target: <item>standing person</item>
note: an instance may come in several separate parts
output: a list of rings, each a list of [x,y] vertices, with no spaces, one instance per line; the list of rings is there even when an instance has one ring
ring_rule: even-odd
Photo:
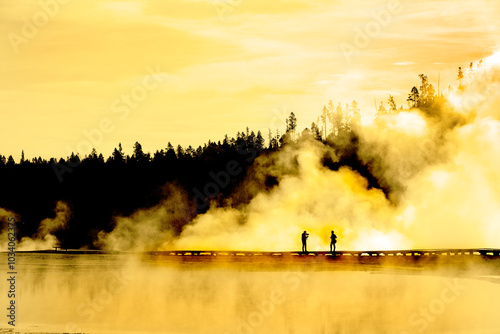
[[[302,252],[308,253],[307,252],[307,239],[309,235],[305,230],[302,234]]]
[[[330,235],[331,240],[330,247],[330,251],[331,253],[334,253],[336,249],[337,236],[335,234],[333,230],[331,232],[331,237]],[[332,248],[333,248],[333,252],[332,252]]]

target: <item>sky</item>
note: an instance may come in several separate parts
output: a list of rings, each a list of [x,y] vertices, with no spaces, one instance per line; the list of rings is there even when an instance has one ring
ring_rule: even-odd
[[[500,3],[496,1],[403,1],[394,0],[356,1],[290,0],[146,0],[142,1],[0,0],[0,154],[20,159],[22,149],[27,157],[65,157],[74,151],[84,156],[94,147],[107,158],[120,141],[126,153],[131,155],[133,144],[137,141],[150,153],[166,147],[167,143],[197,146],[211,140],[221,140],[225,134],[232,136],[248,127],[253,130],[261,130],[266,139],[269,129],[284,131],[286,118],[291,111],[297,115],[299,129],[311,126],[329,100],[343,105],[355,99],[360,103],[364,121],[373,117],[375,106],[393,94],[397,104],[406,106],[406,99],[411,87],[419,83],[418,74],[425,73],[436,88],[439,75],[441,89],[456,85],[457,68],[487,57],[500,48]]]

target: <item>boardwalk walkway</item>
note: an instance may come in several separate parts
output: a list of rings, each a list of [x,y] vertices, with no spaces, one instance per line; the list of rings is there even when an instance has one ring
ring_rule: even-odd
[[[311,251],[306,253],[289,251],[290,252],[278,252],[242,251],[229,251],[197,250],[177,250],[157,252],[148,252],[148,254],[174,256],[223,256],[254,257],[259,256],[270,257],[276,257],[311,256],[318,257],[322,256],[335,257],[361,257],[365,256],[372,257],[386,257],[410,256],[414,257],[437,256],[485,256],[496,257],[500,256],[500,249],[479,248],[477,249],[425,249],[403,250],[367,251],[338,251],[333,254],[326,251]]]

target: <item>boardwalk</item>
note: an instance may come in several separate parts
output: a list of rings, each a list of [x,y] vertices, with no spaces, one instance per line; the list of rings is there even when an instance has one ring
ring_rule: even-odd
[[[284,270],[302,268],[299,270],[378,270],[382,268],[421,270],[426,269],[446,269],[462,271],[468,268],[479,268],[484,272],[488,272],[495,275],[500,275],[500,249],[477,248],[475,249],[422,249],[400,250],[358,251],[338,251],[333,254],[326,251],[311,251],[307,253],[296,251],[246,251],[212,250],[182,250],[131,252],[111,252],[99,250],[83,250],[61,249],[18,253],[39,253],[52,254],[56,256],[77,255],[88,256],[99,255],[122,256],[138,256],[144,262],[156,265],[185,265],[189,268],[209,265],[215,268],[234,265],[243,270]]]
[[[155,255],[178,256],[226,256],[249,257],[263,256],[266,257],[301,257],[305,256],[322,257],[320,256],[329,257],[386,257],[394,257],[409,256],[414,257],[437,256],[481,256],[496,257],[500,256],[500,249],[479,248],[477,249],[426,249],[404,250],[360,251],[338,251],[333,254],[326,251],[311,251],[306,253],[300,252],[279,252],[241,251],[185,250],[179,250],[156,252],[147,252],[148,254]]]
[[[138,252],[141,253],[151,255],[195,257],[272,257],[316,257],[314,258],[327,257],[345,258],[352,257],[435,257],[467,257],[474,256],[489,257],[493,258],[500,257],[500,249],[484,248],[477,248],[475,249],[424,249],[402,250],[384,250],[362,251],[338,251],[333,254],[327,251],[310,251],[306,253],[298,251],[252,251],[218,250],[184,250],[154,251]],[[137,252],[128,252],[72,249],[63,249],[54,247],[54,250],[24,251],[18,251],[18,253],[59,253],[82,254],[132,254]]]

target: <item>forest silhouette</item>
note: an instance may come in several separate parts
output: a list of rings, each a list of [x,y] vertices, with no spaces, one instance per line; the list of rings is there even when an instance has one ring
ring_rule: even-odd
[[[361,111],[356,101],[344,105],[329,101],[309,128],[299,131],[294,113],[282,121],[286,126],[286,132],[282,134],[277,130],[269,131],[266,140],[260,131],[256,132],[248,128],[231,137],[227,135],[217,142],[211,141],[197,148],[174,146],[170,143],[153,153],[144,152],[140,143],[136,141],[131,154],[127,154],[120,142],[109,157],[105,157],[94,148],[90,154],[81,157],[76,152],[65,158],[47,160],[42,158],[25,159],[23,151],[20,161],[16,162],[12,156],[6,157],[0,154],[0,181],[4,190],[0,194],[0,207],[19,214],[18,239],[36,236],[41,221],[55,216],[54,209],[59,201],[67,203],[72,214],[64,228],[54,232],[62,248],[95,248],[93,243],[100,231],[111,232],[114,227],[114,217],[132,215],[136,210],[153,207],[169,196],[169,183],[186,191],[190,202],[184,216],[173,223],[173,233],[179,235],[185,226],[199,214],[206,212],[211,205],[227,205],[227,199],[231,198],[231,206],[236,208],[249,203],[253,196],[251,192],[237,191],[252,170],[255,158],[270,155],[288,145],[297,145],[306,140],[317,140],[333,148],[338,155],[335,161],[329,156],[323,156],[322,165],[332,171],[346,166],[357,172],[367,180],[369,188],[380,188],[389,199],[394,186],[379,181],[374,175],[370,161],[362,160],[358,155],[358,129],[361,125]],[[375,121],[386,116],[413,109],[432,117],[447,118],[447,127],[464,123],[460,115],[444,114],[445,97],[443,93],[437,93],[425,74],[420,74],[420,88],[412,87],[407,99],[408,108],[397,107],[392,95],[378,107]],[[269,175],[263,178],[253,178],[254,186],[263,191],[269,191],[278,184],[278,178]],[[459,68],[458,90],[464,90],[463,73]],[[227,170],[230,163],[233,171],[220,173]]]

